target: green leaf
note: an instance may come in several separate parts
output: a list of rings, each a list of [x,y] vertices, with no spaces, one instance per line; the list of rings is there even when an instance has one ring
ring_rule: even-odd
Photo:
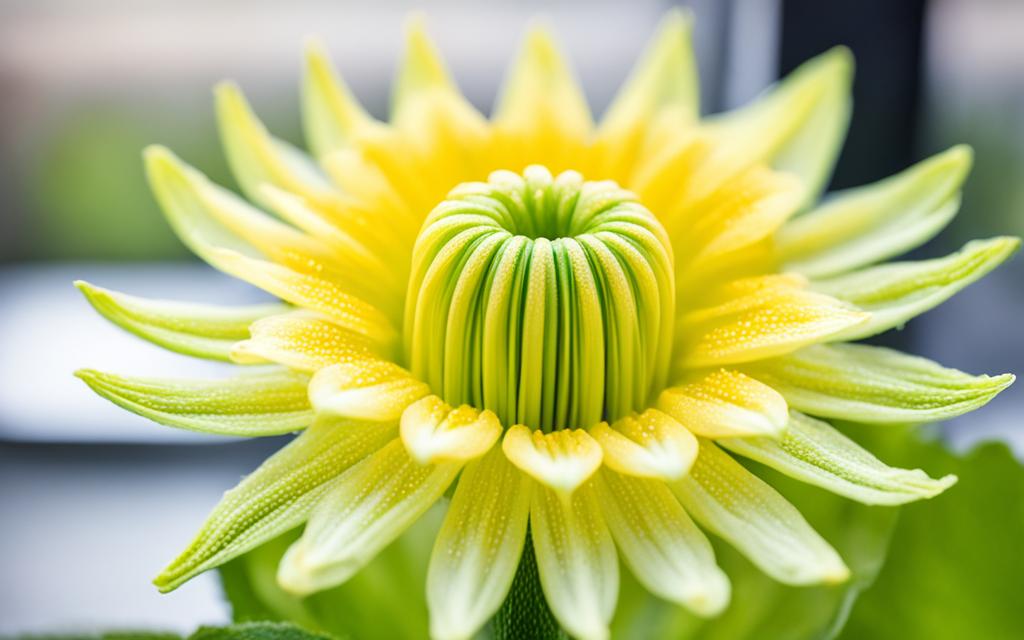
[[[252,622],[224,627],[202,627],[190,636],[187,640],[337,640],[334,636],[323,633],[309,631],[292,623],[282,622]]]
[[[278,435],[300,430],[312,423],[314,417],[307,395],[308,376],[283,370],[242,376],[221,380],[175,380],[127,377],[91,370],[81,370],[75,373],[97,393],[125,409],[164,425],[205,433],[247,437]]]
[[[783,395],[791,408],[816,416],[868,423],[924,423],[948,419],[980,408],[1013,382],[1014,375],[973,376],[957,370],[943,367],[929,360],[881,347],[859,344],[814,345],[783,356],[750,364],[743,368],[745,373],[770,386]]]
[[[902,325],[908,320],[937,306],[970,284],[980,279],[1012,255],[1020,245],[1020,239],[1008,237],[998,237],[992,239],[971,241],[957,252],[941,258],[912,262],[895,262],[867,268],[832,278],[812,281],[812,288],[818,291],[850,303],[873,314],[869,320],[829,337],[831,341],[845,341],[865,338]]]
[[[960,145],[917,164],[903,172],[870,185],[841,191],[831,195],[825,203],[813,210],[788,222],[776,236],[777,248],[786,268],[811,277],[831,276],[897,256],[924,243],[945,227],[958,211],[960,203],[960,188],[971,166],[972,156],[970,148]]]
[[[890,548],[889,560],[875,583],[860,599],[841,638],[847,639],[898,640],[917,638],[940,640],[1021,638],[1022,632],[1024,557],[1020,547],[1024,537],[1024,468],[1003,444],[987,444],[959,458],[937,442],[910,447],[892,446],[895,454],[942,472],[957,474],[961,479],[957,486],[937,500],[903,507]]]
[[[261,318],[288,311],[289,307],[278,303],[234,307],[199,304],[141,298],[101,288],[78,280],[75,285],[98,312],[110,321],[133,334],[174,352],[203,358],[231,361],[230,350],[235,343],[249,338],[249,325]]]

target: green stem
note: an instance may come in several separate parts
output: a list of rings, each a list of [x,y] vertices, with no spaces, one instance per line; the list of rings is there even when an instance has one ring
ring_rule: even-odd
[[[492,621],[495,640],[568,640],[568,636],[562,631],[547,605],[542,589],[531,537],[528,531],[522,556],[509,594]]]

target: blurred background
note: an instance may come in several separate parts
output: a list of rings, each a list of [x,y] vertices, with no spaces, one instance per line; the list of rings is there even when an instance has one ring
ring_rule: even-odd
[[[260,294],[197,263],[174,237],[147,191],[139,153],[146,144],[163,142],[218,182],[234,186],[219,148],[209,89],[221,78],[237,79],[268,126],[281,137],[301,144],[297,102],[302,40],[310,33],[322,36],[353,90],[375,115],[384,117],[392,69],[401,49],[401,24],[408,7],[393,1],[296,0],[270,5],[234,0],[4,0],[0,5],[0,568],[0,634],[105,628],[163,628],[180,631],[229,619],[214,577],[206,575],[168,596],[159,596],[147,582],[182,546],[221,494],[282,443],[274,440],[233,443],[156,426],[107,404],[70,375],[84,365],[127,374],[174,376],[217,374],[217,366],[164,352],[114,329],[92,311],[71,285],[74,278],[149,297],[246,303]],[[973,237],[1024,233],[1024,3],[1016,0],[694,0],[695,30],[705,113],[739,106],[798,63],[839,43],[851,47],[857,59],[854,119],[832,186],[845,187],[874,181],[959,142],[973,145],[977,159],[958,219],[919,255],[945,254]],[[554,25],[572,58],[596,113],[600,114],[671,1],[635,0],[628,2],[445,2],[426,7],[432,31],[469,100],[487,112],[525,24],[539,13]],[[1017,259],[885,341],[973,373],[1024,372],[1024,341],[1019,338],[1024,310],[1024,261]],[[959,449],[983,439],[1005,439],[1024,456],[1024,385],[1017,384],[986,409],[944,426],[944,435]]]

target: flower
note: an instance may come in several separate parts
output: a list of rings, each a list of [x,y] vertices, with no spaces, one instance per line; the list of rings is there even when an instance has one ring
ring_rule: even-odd
[[[287,590],[305,595],[346,581],[450,490],[450,504],[430,561],[427,589],[432,636],[469,638],[498,610],[509,592],[529,538],[547,604],[562,628],[580,638],[605,638],[617,597],[619,556],[649,591],[710,617],[727,606],[731,591],[703,529],[728,541],[773,579],[797,585],[843,581],[849,572],[839,555],[780,494],[734,459],[733,453],[863,503],[893,505],[935,496],[956,480],[888,466],[827,422],[906,423],[945,419],[980,407],[1013,381],[1011,375],[976,377],[885,348],[852,342],[894,328],[937,305],[1002,262],[1019,246],[1012,237],[973,242],[943,259],[880,264],[932,238],[955,215],[972,154],[958,146],[879,183],[843,192],[817,204],[848,124],[852,60],[843,48],[816,57],[744,109],[701,121],[688,18],[673,11],[598,125],[550,35],[540,27],[530,32],[489,121],[463,99],[418,20],[411,21],[389,124],[368,117],[313,43],[307,52],[302,111],[313,158],[268,134],[233,84],[217,87],[217,111],[228,158],[250,205],[158,146],[145,151],[150,184],[176,232],[203,260],[280,298],[280,304],[232,308],[143,299],[78,283],[97,311],[139,336],[183,354],[260,366],[227,381],[170,381],[78,372],[96,392],[130,410],[174,427],[245,437],[304,431],[225,496],[189,547],[154,580],[164,592],[301,524],[306,529],[280,563],[278,580]]]

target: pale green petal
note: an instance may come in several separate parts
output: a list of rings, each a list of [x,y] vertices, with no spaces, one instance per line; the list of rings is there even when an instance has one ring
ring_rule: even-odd
[[[849,577],[849,571],[834,549],[814,531],[795,507],[769,485],[750,472],[708,440],[700,439],[700,453],[689,475],[669,485],[690,515],[705,528],[719,535],[734,546],[764,572],[782,583],[794,585],[841,582]]]
[[[619,580],[617,555],[613,541],[602,516],[593,488],[588,484],[574,493],[570,499],[538,483],[533,492],[530,520],[532,536],[541,583],[547,603],[559,624],[571,635],[582,640],[606,640],[609,636],[609,625],[617,599]]]
[[[397,433],[397,423],[367,423],[334,420],[316,423],[267,460],[235,488],[227,492],[212,512],[188,548],[153,581],[162,592],[171,591],[198,574],[215,567],[303,523],[314,506],[323,494],[344,471],[383,446]]]
[[[951,475],[938,479],[933,479],[920,469],[911,470],[889,467],[827,423],[803,415],[797,412],[791,412],[787,430],[781,439],[757,438],[734,438],[718,440],[718,444],[734,452],[772,467],[798,480],[824,488],[834,493],[869,505],[895,505],[933,497],[955,483],[956,477]]]
[[[222,139],[233,174],[246,196],[254,202],[264,204],[260,186],[265,183],[321,201],[329,201],[337,197],[338,192],[323,175],[311,158],[291,145],[273,137],[255,115],[239,88],[233,83],[225,82],[218,85],[215,90],[218,123]]]
[[[865,338],[902,325],[912,318],[937,306],[968,285],[980,279],[1012,255],[1018,248],[1021,240],[1011,237],[999,237],[991,239],[971,241],[957,252],[941,258],[912,262],[889,263],[826,279],[813,281],[811,288],[852,304],[872,314],[869,320],[830,337],[829,341],[845,341]]]
[[[363,129],[379,125],[363,108],[337,73],[331,63],[324,44],[317,40],[309,40],[306,45],[305,60],[305,71],[302,88],[302,117],[307,144],[318,159],[332,152],[345,148],[351,144],[353,136]]]
[[[179,380],[127,377],[91,370],[81,370],[75,373],[98,394],[123,408],[164,425],[206,433],[248,437],[278,435],[303,429],[313,422],[313,413],[307,397],[308,376],[287,371],[252,374],[221,380]]]
[[[779,255],[786,268],[811,277],[831,276],[894,257],[925,243],[946,226],[959,209],[961,186],[971,168],[972,154],[969,147],[961,145],[923,161],[896,175],[873,184],[835,193],[821,206],[788,222],[776,236]]]
[[[302,536],[286,553],[279,566],[278,580],[286,590],[301,595],[313,593],[345,582],[395,539],[441,497],[463,466],[459,463],[445,463],[438,465],[421,465],[409,457],[401,440],[396,438],[385,447],[344,474],[317,504]]]
[[[298,370],[314,372],[330,365],[383,355],[375,351],[372,343],[364,337],[346,329],[317,314],[304,310],[298,310],[285,313],[272,315],[254,322],[249,329],[251,337],[234,345],[231,350],[231,359],[238,363],[274,362]]]
[[[471,638],[501,606],[510,588],[520,560],[526,535],[532,485],[528,478],[507,461],[500,447],[495,447],[486,456],[468,465],[461,476],[431,556],[427,581],[427,598],[430,611],[431,636],[436,640],[451,640]]]
[[[98,312],[116,325],[144,339],[175,352],[198,357],[228,361],[232,347],[237,341],[249,338],[249,325],[260,319],[287,311],[289,307],[275,303],[234,307],[210,305],[141,298],[98,287],[78,280],[75,285]]]
[[[707,121],[708,130],[727,147],[725,152],[743,163],[767,162],[774,168],[793,173],[803,178],[808,187],[808,198],[812,198],[823,189],[832,171],[846,133],[851,110],[850,90],[853,73],[853,59],[847,48],[837,47],[805,63],[750,105]]]
[[[745,372],[780,392],[791,408],[817,416],[870,423],[921,423],[945,420],[980,408],[1013,382],[1014,375],[973,376],[957,370],[943,367],[929,360],[881,347],[842,343],[814,346],[777,358],[754,363],[744,368]]]
[[[714,616],[723,610],[730,598],[730,584],[723,571],[717,566],[711,544],[689,517],[662,481],[625,476],[606,469],[601,471],[595,485],[605,519],[623,558],[639,581],[655,595],[684,606],[700,616]]]

